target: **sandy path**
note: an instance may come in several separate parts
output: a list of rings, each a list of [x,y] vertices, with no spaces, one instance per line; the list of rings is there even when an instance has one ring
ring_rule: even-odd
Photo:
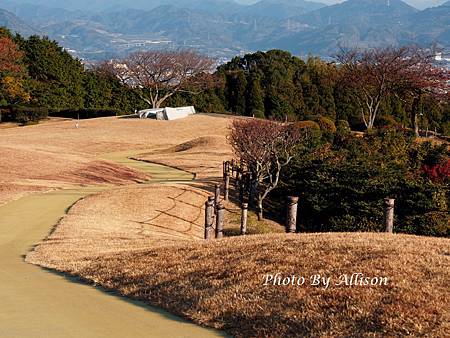
[[[62,190],[49,193],[28,196],[0,207],[0,337],[117,337],[215,337],[222,336],[219,332],[203,328],[184,321],[179,318],[137,302],[130,301],[84,284],[73,282],[68,282],[67,278],[57,273],[47,271],[24,262],[23,255],[31,249],[33,245],[47,236],[51,228],[64,214],[67,208],[81,198],[100,190],[100,188],[85,188],[74,190]],[[158,171],[159,180],[164,180],[164,171],[157,167],[151,167],[153,171]],[[172,172],[168,174],[171,179],[176,179]],[[182,179],[189,178],[183,175]]]

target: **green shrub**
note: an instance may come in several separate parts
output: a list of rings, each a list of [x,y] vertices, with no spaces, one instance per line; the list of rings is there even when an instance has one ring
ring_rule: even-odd
[[[394,231],[418,235],[441,236],[449,236],[449,189],[448,181],[435,182],[426,176],[422,169],[425,164],[445,161],[448,157],[445,147],[434,146],[430,144],[417,144],[410,136],[399,131],[382,130],[361,138],[348,137],[338,144],[325,143],[315,149],[311,149],[309,154],[301,153],[291,166],[291,170],[283,175],[281,187],[271,197],[273,205],[283,205],[286,195],[295,195],[300,197],[299,210],[299,227],[304,231],[383,231],[383,201],[385,197],[395,198],[395,220]]]
[[[254,116],[256,118],[263,118],[261,119],[265,118],[265,115],[263,111],[262,110],[254,109],[252,111],[252,116]]]
[[[310,129],[313,130],[320,131],[320,127],[318,123],[313,121],[305,120],[307,121],[301,121],[295,122],[297,127],[302,128]]]
[[[321,130],[324,132],[333,134],[336,133],[336,127],[334,122],[329,118],[323,116],[319,116],[321,117],[318,117],[317,122],[319,125]]]
[[[444,136],[450,136],[450,122],[444,122],[442,126],[443,131],[442,132]]]
[[[375,126],[378,127],[396,127],[400,125],[395,118],[391,115],[381,115],[379,116],[378,116],[375,122]]]
[[[351,132],[351,129],[348,121],[344,120],[338,120],[336,124],[336,132],[348,134]]]
[[[336,124],[336,134],[334,140],[336,144],[338,144],[342,142],[344,142],[344,140],[350,136],[351,132],[350,126],[347,120],[338,120]]]

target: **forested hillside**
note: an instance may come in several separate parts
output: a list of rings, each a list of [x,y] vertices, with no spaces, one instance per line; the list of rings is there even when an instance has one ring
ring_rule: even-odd
[[[274,50],[267,52],[259,52],[236,58],[218,68],[213,76],[215,80],[198,88],[183,90],[170,98],[164,105],[193,105],[202,112],[230,112],[234,114],[270,118],[298,120],[317,120],[322,117],[335,122],[342,120],[347,121],[352,129],[364,130],[360,109],[352,95],[352,90],[339,81],[340,69],[335,63],[329,63],[313,56],[303,60],[284,51]],[[148,104],[140,98],[145,94],[141,89],[124,86],[116,77],[93,68],[87,70],[80,61],[74,58],[57,43],[47,38],[14,36],[7,30],[2,30],[0,43],[5,55],[0,64],[0,102],[4,122],[11,110],[17,111],[38,109],[37,118],[46,112],[57,114],[62,111],[99,110],[82,116],[112,115],[130,113],[140,109],[148,108]],[[450,110],[448,100],[437,99],[426,93],[420,96],[420,101],[415,101],[413,96],[405,92],[401,95],[387,95],[382,100],[375,126],[395,126],[412,127],[411,114],[414,109],[420,116],[419,128],[449,134],[450,129]],[[36,119],[33,117],[24,117],[21,112],[22,119]],[[62,116],[76,116],[64,112]]]
[[[40,119],[49,113],[54,114],[65,110],[76,111],[85,109],[92,110],[91,115],[98,116],[98,110],[104,111],[100,114],[117,114],[130,113],[137,109],[145,107],[131,90],[121,85],[118,79],[104,77],[93,71],[87,70],[81,62],[73,57],[56,42],[44,37],[33,36],[26,38],[19,35],[14,36],[8,31],[3,28],[0,32],[0,49],[2,53],[0,60],[0,115],[2,120],[15,120],[25,123]]]
[[[284,51],[273,50],[268,52],[259,52],[235,58],[228,63],[218,68],[216,75],[220,80],[218,85],[199,95],[181,93],[170,100],[169,104],[193,104],[205,111],[218,112],[226,110],[240,115],[295,120],[317,120],[321,117],[325,117],[335,122],[342,120],[347,121],[352,129],[364,130],[360,107],[356,103],[352,90],[344,86],[340,79],[340,67],[335,63],[330,63],[314,57],[303,60]],[[441,132],[448,135],[450,131],[450,107],[448,99],[437,99],[425,93],[420,96],[420,101],[415,105],[413,95],[406,93],[387,95],[383,98],[375,125],[377,127],[388,126],[411,127],[411,115],[415,109],[420,118],[420,128]]]

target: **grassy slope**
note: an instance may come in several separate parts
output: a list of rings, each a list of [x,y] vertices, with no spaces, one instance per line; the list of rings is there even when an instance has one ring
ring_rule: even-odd
[[[445,337],[450,335],[450,298],[445,296],[448,292],[450,284],[450,240],[399,235],[348,233],[336,234],[260,235],[226,239],[210,243],[186,242],[171,246],[122,253],[103,257],[101,261],[72,272],[105,287],[117,290],[122,294],[143,300],[189,318],[201,324],[222,328],[239,337],[326,336],[421,336]],[[340,275],[360,272],[367,276],[377,276],[388,277],[388,286],[330,286],[327,290],[309,285],[299,286],[263,286],[264,274],[277,272],[287,277],[293,274],[307,276],[319,273],[337,279]]]
[[[384,234],[340,234],[262,235],[226,239],[209,243],[189,238],[202,236],[202,207],[207,194],[211,193],[211,183],[195,182],[190,185],[136,186],[109,191],[77,203],[47,241],[40,245],[27,259],[35,263],[77,275],[132,297],[139,298],[206,325],[223,328],[237,336],[384,336],[426,335],[440,337],[449,336],[449,300],[445,296],[450,284],[450,239],[423,238],[407,236],[388,236]],[[38,126],[5,136],[0,144],[9,147],[24,140],[45,149],[52,144],[62,145],[94,155],[106,151],[158,148],[160,152],[143,156],[148,160],[158,159],[163,163],[199,173],[199,178],[210,179],[220,175],[220,162],[229,157],[229,151],[220,136],[225,136],[227,123],[215,117],[197,116],[191,119],[166,123],[155,121],[129,121],[113,119],[88,121],[75,133],[67,123],[56,124],[59,128]],[[275,273],[307,275],[322,273],[337,278],[340,274],[357,272],[389,277],[389,285],[382,287],[332,287],[327,290],[306,286],[299,287],[263,286],[263,274]],[[54,162],[49,161],[48,176],[54,169]],[[53,132],[51,142],[46,132]],[[198,143],[207,137],[208,144]],[[147,224],[149,220],[158,220],[155,224]],[[171,147],[183,144],[182,149]],[[222,140],[217,146],[212,141]],[[213,151],[204,152],[205,146]],[[175,235],[181,239],[170,240]],[[231,226],[229,232],[237,230]],[[186,190],[192,190],[187,197]]]

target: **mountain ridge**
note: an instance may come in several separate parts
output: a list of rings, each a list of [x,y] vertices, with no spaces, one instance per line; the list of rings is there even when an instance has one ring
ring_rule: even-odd
[[[203,0],[194,1],[176,0],[174,4],[162,5],[147,11],[134,9],[116,10],[89,13],[56,9],[54,13],[47,7],[16,6],[16,10],[23,12],[29,25],[18,18],[13,19],[9,13],[9,19],[2,20],[14,29],[18,27],[23,32],[28,25],[28,31],[40,31],[61,43],[65,47],[76,51],[79,57],[86,58],[124,55],[135,49],[162,48],[193,48],[217,58],[227,58],[247,52],[277,48],[286,50],[299,55],[315,54],[322,56],[331,56],[341,47],[354,47],[367,48],[392,45],[416,44],[426,46],[434,44],[447,49],[450,45],[450,1],[439,6],[420,11],[400,0],[349,0],[339,4],[324,7],[322,3],[299,0],[263,0],[251,6],[236,5],[232,0],[214,0],[211,7],[203,7],[208,3]],[[34,11],[39,18],[32,18]],[[247,9],[258,8],[260,12]],[[9,1],[0,0],[0,5]],[[163,0],[153,0],[153,4]]]

